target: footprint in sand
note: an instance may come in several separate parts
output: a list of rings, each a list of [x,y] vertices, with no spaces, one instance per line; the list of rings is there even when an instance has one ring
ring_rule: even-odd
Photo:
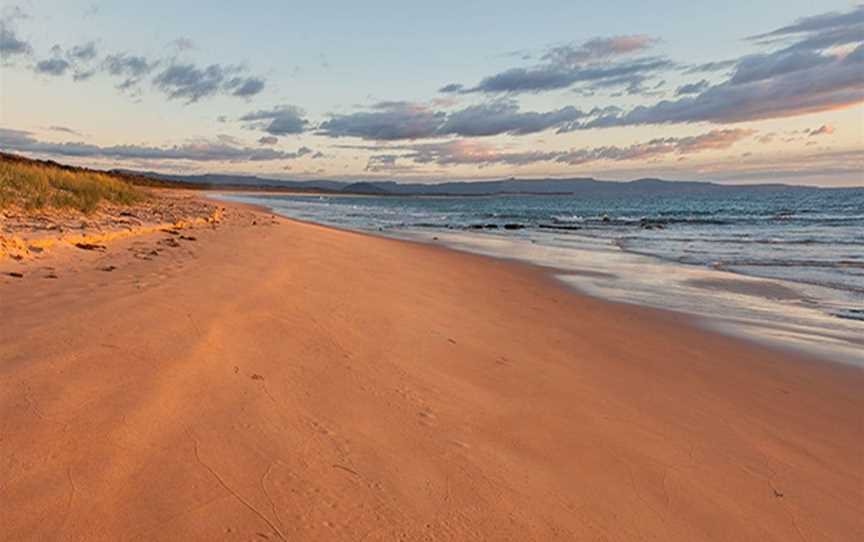
[[[91,243],[76,243],[75,246],[80,249],[84,250],[99,251],[105,251],[107,246]]]
[[[165,246],[175,248],[180,246],[179,242],[173,238],[168,237],[170,238],[166,238],[159,241],[158,244]]]
[[[419,424],[426,426],[434,426],[436,422],[435,423],[436,416],[431,408],[426,407],[419,411],[418,415],[421,419]]]

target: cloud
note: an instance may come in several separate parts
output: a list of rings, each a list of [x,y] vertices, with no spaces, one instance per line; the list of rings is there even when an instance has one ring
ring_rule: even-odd
[[[636,94],[643,92],[642,84],[659,71],[672,67],[672,63],[665,58],[651,57],[626,60],[615,60],[620,56],[646,50],[658,41],[646,35],[630,35],[605,38],[595,38],[581,44],[569,44],[550,48],[541,57],[542,63],[533,66],[512,68],[484,78],[475,86],[469,88],[456,82],[440,87],[439,92],[464,94],[473,93],[534,93],[568,88],[578,83],[591,87],[625,87],[627,93]]]
[[[860,44],[849,54],[833,49],[818,50],[799,47],[800,41],[773,53],[745,56],[738,61],[730,79],[708,87],[697,94],[659,102],[653,105],[636,107],[627,112],[602,116],[584,123],[573,123],[562,130],[634,125],[701,122],[728,123],[786,117],[847,107],[864,101],[864,44]],[[849,20],[858,21],[860,8],[854,11],[855,17],[842,17],[836,13],[802,20],[796,24],[762,36],[785,35],[796,29],[828,27],[830,31],[849,28],[840,25]],[[864,32],[858,34],[858,41],[864,41]],[[810,42],[810,37],[805,36],[804,40]]]
[[[183,100],[188,104],[217,95],[229,95],[248,99],[262,92],[267,82],[261,77],[248,75],[245,68],[233,65],[213,64],[205,66],[181,62],[176,59],[151,60],[146,57],[123,52],[106,55],[98,65],[92,68],[87,65],[99,56],[94,41],[73,47],[64,53],[59,44],[51,48],[54,58],[38,62],[33,69],[38,73],[62,77],[71,70],[76,81],[88,79],[99,71],[116,78],[123,78],[116,88],[122,91],[136,89],[161,66],[161,71],[155,74],[150,81],[155,88],[171,99]],[[172,43],[180,51],[193,46],[189,40],[181,38]]]
[[[0,20],[0,60],[6,61],[15,56],[24,55],[29,55],[32,51],[32,47],[26,40],[19,38],[13,25],[16,19],[26,18],[26,16],[18,7],[11,10],[5,10]]]
[[[828,124],[824,124],[818,128],[809,131],[809,137],[824,135],[829,135],[833,134],[835,130],[833,126]]]
[[[675,95],[678,96],[694,94],[698,94],[702,92],[708,88],[710,84],[707,80],[703,79],[695,83],[686,84],[681,86],[676,89]]]
[[[159,61],[151,61],[143,56],[133,55],[126,53],[109,54],[102,62],[102,69],[110,75],[116,77],[121,77],[125,79],[117,87],[122,90],[127,90],[135,87],[159,65]]]
[[[99,55],[94,42],[89,42],[82,45],[78,45],[65,52],[61,46],[55,44],[51,49],[54,58],[38,61],[33,67],[34,73],[59,77],[71,72],[75,81],[80,81],[88,79],[97,73],[89,64]]]
[[[664,155],[688,155],[710,150],[720,150],[728,148],[737,142],[755,134],[755,130],[745,129],[714,130],[696,136],[657,138],[644,143],[631,145],[626,147],[610,146],[576,150],[561,155],[555,160],[572,165],[579,165],[600,160],[618,161],[645,160]]]
[[[408,161],[417,164],[435,164],[440,166],[471,165],[482,167],[493,165],[521,166],[541,162],[556,162],[571,165],[580,165],[601,161],[633,161],[646,160],[668,155],[685,156],[712,150],[723,150],[757,133],[749,129],[726,129],[710,131],[696,136],[657,138],[649,141],[628,146],[608,146],[560,151],[510,151],[478,140],[462,139],[438,143],[423,143],[392,145],[382,147],[358,146],[352,147],[379,152],[370,157],[367,167],[369,171],[391,170],[400,166],[400,161]]]
[[[248,123],[250,128],[261,130],[275,136],[279,136],[293,134],[299,134],[304,132],[309,122],[304,117],[304,113],[300,108],[290,105],[281,105],[268,110],[260,110],[248,113],[239,119]]]
[[[319,126],[319,133],[331,137],[357,137],[368,140],[388,140],[415,139],[433,137],[446,116],[443,112],[435,111],[424,105],[405,102],[383,102],[372,106],[373,110],[342,115],[333,115]]]
[[[82,45],[75,46],[68,52],[68,56],[74,60],[87,62],[95,59],[98,54],[95,44],[92,41]]]
[[[785,50],[770,54],[749,55],[742,58],[737,62],[735,69],[730,80],[730,84],[741,84],[764,80],[791,72],[809,69],[834,62],[835,57],[821,54],[811,51]]]
[[[439,88],[437,92],[444,93],[462,93],[465,89],[464,85],[460,84],[452,83],[454,84],[449,84]]]
[[[252,148],[235,145],[222,140],[212,141],[203,140],[167,147],[158,147],[139,145],[123,145],[101,146],[79,142],[52,143],[37,140],[30,132],[10,129],[0,129],[0,147],[9,150],[31,153],[73,157],[107,158],[115,160],[191,161],[206,162],[229,161],[233,162],[250,161],[290,160],[313,153],[312,149],[301,147],[297,152],[288,152],[270,148]]]
[[[72,134],[81,136],[82,134],[78,131],[67,127],[61,126],[55,126],[57,125],[48,127],[48,130],[59,132]]]
[[[216,63],[205,67],[200,67],[190,63],[175,63],[168,66],[154,77],[153,82],[154,86],[168,96],[169,99],[178,99],[190,104],[221,93],[229,93],[246,97],[256,94],[262,90],[264,86],[263,81],[257,78],[246,78],[238,76],[243,70],[240,66],[224,66]]]
[[[258,143],[262,144],[263,145],[274,145],[278,143],[278,137],[274,136],[262,136],[262,137],[258,139]]]
[[[624,114],[600,117],[577,128],[587,128],[657,124],[705,122],[730,123],[792,116],[847,107],[864,100],[864,85],[861,80],[861,65],[838,63],[822,68],[796,72],[768,80],[741,85],[726,83],[713,86],[693,97],[685,97],[672,101],[663,101],[651,106],[639,106]]]
[[[446,116],[446,120],[437,129],[437,135],[487,136],[504,134],[521,135],[539,132],[580,118],[585,115],[574,107],[570,106],[544,113],[532,112],[521,112],[519,107],[515,101],[507,100],[500,100],[494,102],[468,107],[450,114]]]
[[[35,65],[34,69],[36,73],[54,76],[63,76],[72,66],[69,62],[61,58],[54,58],[51,59],[40,61]]]
[[[371,110],[341,115],[333,115],[319,126],[318,134],[334,137],[358,137],[362,139],[388,141],[432,138],[453,135],[472,137],[508,134],[513,135],[523,135],[563,126],[586,115],[572,106],[546,112],[523,112],[514,100],[497,100],[450,112],[436,110],[424,104],[405,102],[383,102],[373,105]]]
[[[864,34],[864,5],[860,5],[850,11],[846,12],[831,12],[800,19],[795,23],[764,34],[752,36],[751,40],[763,43],[778,43],[793,41],[784,51],[811,51],[822,50],[861,42]]]
[[[727,60],[723,61],[718,61],[689,66],[685,69],[683,73],[687,74],[713,72],[720,71],[728,69],[734,66],[737,62],[737,60]]]
[[[799,19],[791,25],[785,26],[767,33],[753,36],[749,39],[763,41],[775,38],[804,33],[818,33],[857,26],[864,23],[864,6],[859,6],[848,12],[830,12]]]
[[[462,85],[452,84],[441,88],[446,92],[455,92],[463,94],[474,93],[534,93],[567,88],[577,83],[582,83],[597,87],[626,86],[637,89],[647,79],[662,70],[673,66],[670,61],[660,58],[644,58],[631,61],[579,66],[571,66],[555,64],[549,64],[526,68],[513,68],[484,78],[474,87],[466,88]]]
[[[233,87],[232,95],[243,97],[251,97],[261,92],[265,86],[265,80],[255,77],[250,77],[248,78],[236,78],[226,84],[227,88],[232,89]]]
[[[639,35],[627,35],[608,37],[597,37],[580,44],[569,44],[550,48],[541,58],[555,65],[576,65],[641,51],[649,48],[660,40],[640,33]]]

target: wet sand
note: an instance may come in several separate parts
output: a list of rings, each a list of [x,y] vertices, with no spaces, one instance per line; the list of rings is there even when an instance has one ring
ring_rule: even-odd
[[[231,203],[219,222],[114,239],[98,251],[59,246],[22,261],[0,261],[0,540],[763,540],[850,541],[864,538],[864,370],[782,353],[692,327],[685,315],[601,301],[574,293],[535,268],[416,243],[374,237],[288,220]]]

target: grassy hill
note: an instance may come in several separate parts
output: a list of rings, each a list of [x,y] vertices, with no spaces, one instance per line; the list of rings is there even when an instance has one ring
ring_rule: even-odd
[[[15,206],[29,210],[46,208],[69,209],[76,209],[84,213],[92,213],[104,202],[123,205],[130,205],[148,198],[146,191],[133,185],[125,176],[81,168],[65,166],[52,162],[33,160],[14,155],[0,153],[0,208]]]

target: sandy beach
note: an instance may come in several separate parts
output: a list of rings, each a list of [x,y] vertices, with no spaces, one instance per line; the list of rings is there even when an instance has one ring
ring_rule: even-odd
[[[284,219],[248,206],[224,204],[218,223],[190,223],[174,232],[161,229],[107,239],[102,249],[85,250],[68,243],[17,260],[0,258],[0,540],[330,540],[852,541],[864,539],[864,370],[776,351],[696,328],[685,315],[597,300],[569,290],[537,268],[462,253],[431,245],[393,240]]]

